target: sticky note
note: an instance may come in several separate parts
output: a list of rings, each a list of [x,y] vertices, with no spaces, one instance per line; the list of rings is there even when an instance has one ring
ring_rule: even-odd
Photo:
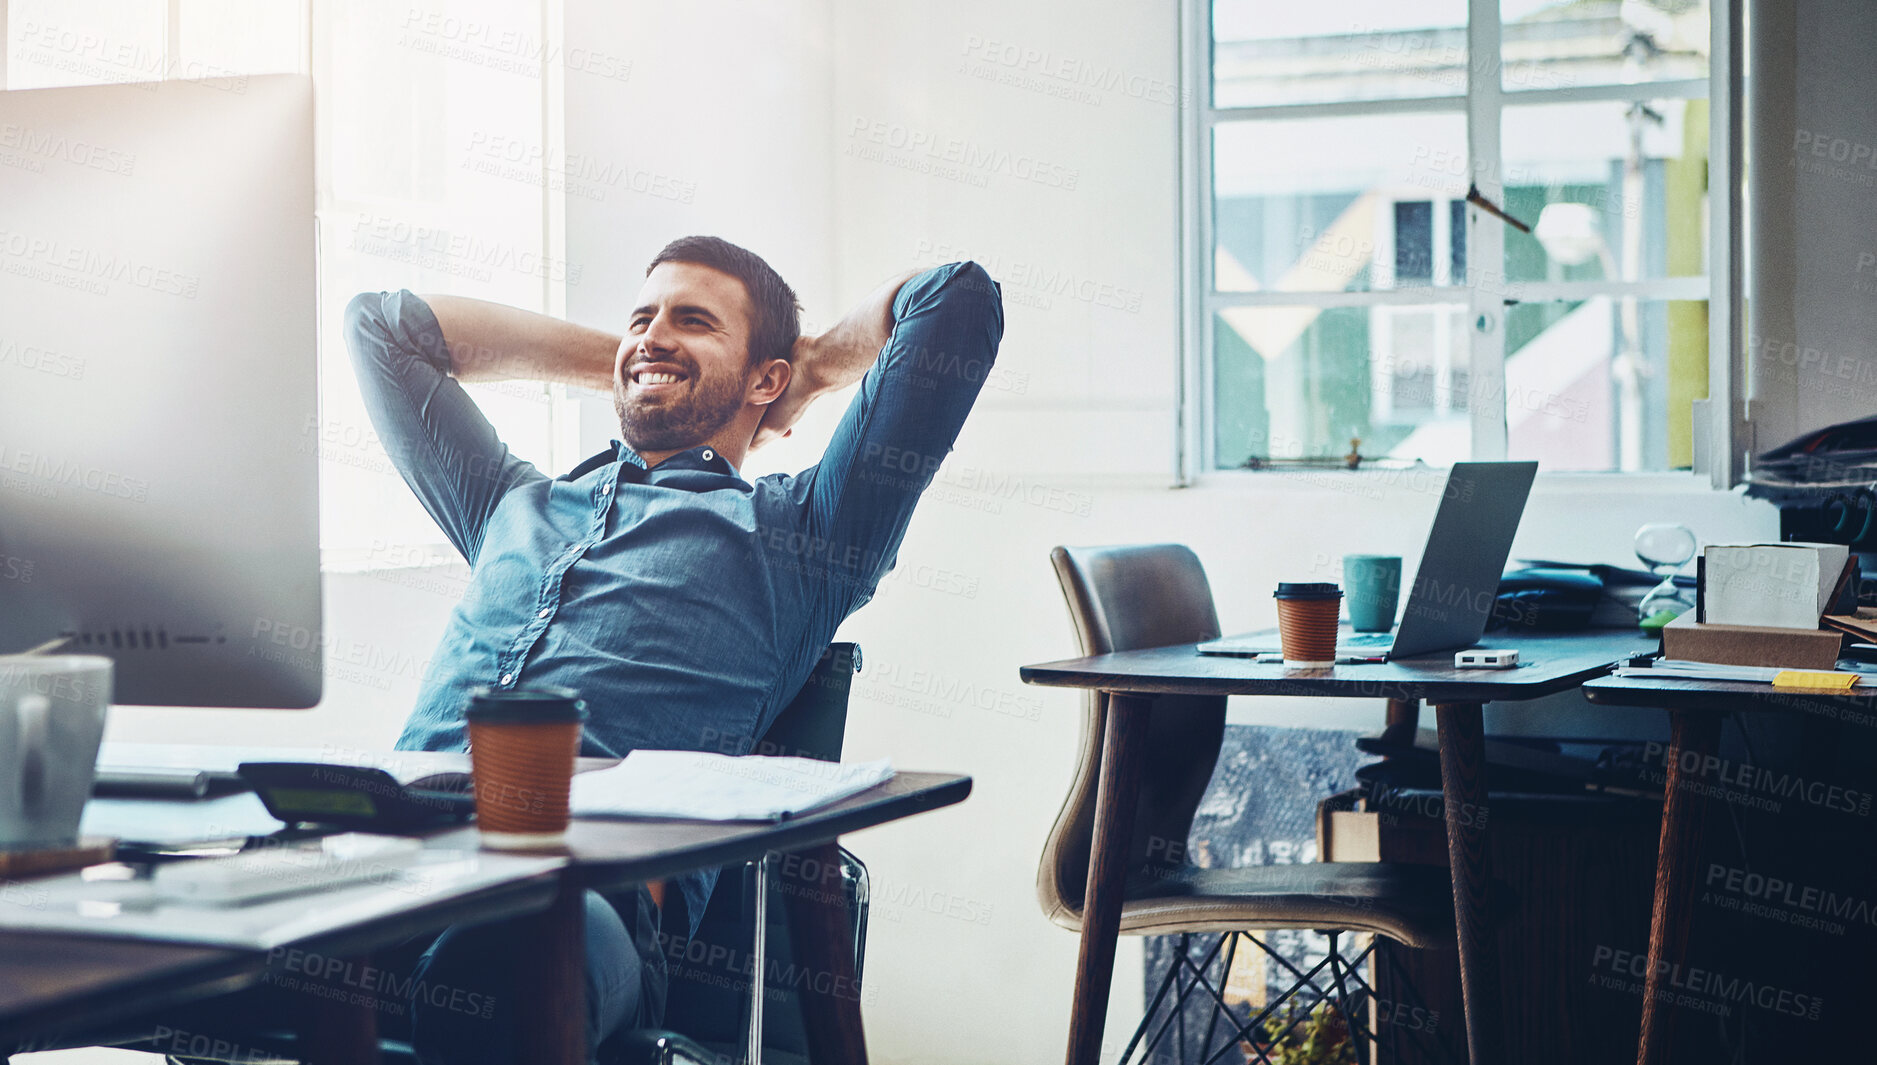
[[[1858,675],[1854,673],[1823,671],[1785,670],[1775,675],[1772,683],[1774,688],[1840,691],[1849,690],[1857,683]]]

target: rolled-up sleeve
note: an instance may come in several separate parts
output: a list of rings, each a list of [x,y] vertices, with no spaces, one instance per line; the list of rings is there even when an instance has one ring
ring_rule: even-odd
[[[809,522],[811,537],[826,545],[824,558],[848,595],[834,605],[841,616],[863,604],[893,563],[917,502],[951,449],[992,367],[1004,329],[1000,287],[974,262],[960,262],[926,271],[902,285],[893,305],[895,323],[886,345],[864,378],[820,463],[802,476],[809,482]]]
[[[434,520],[467,561],[475,563],[489,517],[499,500],[515,485],[544,477],[532,464],[513,456],[470,396],[449,373],[449,356],[441,328],[426,302],[409,291],[358,294],[346,308],[345,336],[368,413],[389,457]]]

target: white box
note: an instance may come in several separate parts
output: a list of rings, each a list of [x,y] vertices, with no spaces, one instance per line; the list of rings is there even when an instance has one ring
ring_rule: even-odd
[[[1794,542],[1767,544],[1711,545],[1703,551],[1702,622],[1712,624],[1816,629],[1850,555],[1846,545]]]

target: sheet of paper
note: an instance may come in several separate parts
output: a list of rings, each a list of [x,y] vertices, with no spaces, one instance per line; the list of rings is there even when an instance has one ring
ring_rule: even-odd
[[[1612,674],[1619,677],[1704,679],[1708,680],[1771,683],[1782,674],[1808,672],[1849,677],[1845,684],[1870,684],[1877,677],[1849,672],[1831,673],[1827,671],[1795,671],[1777,667],[1742,666],[1673,659],[1658,659],[1649,667],[1625,667],[1616,669]]]
[[[890,779],[894,775],[890,759],[861,763],[833,763],[804,758],[748,756],[738,757],[691,751],[634,750],[618,766],[576,776],[570,801],[575,816],[610,816],[720,821],[778,820],[840,800]]]

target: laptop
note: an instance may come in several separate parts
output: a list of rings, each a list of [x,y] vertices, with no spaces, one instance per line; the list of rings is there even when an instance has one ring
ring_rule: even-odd
[[[1338,637],[1337,657],[1401,658],[1471,647],[1481,638],[1489,621],[1497,590],[1536,472],[1537,462],[1463,462],[1453,464],[1401,620],[1391,633],[1353,633],[1344,621]],[[1276,628],[1226,637],[1197,645],[1200,654],[1250,657],[1280,651]]]

